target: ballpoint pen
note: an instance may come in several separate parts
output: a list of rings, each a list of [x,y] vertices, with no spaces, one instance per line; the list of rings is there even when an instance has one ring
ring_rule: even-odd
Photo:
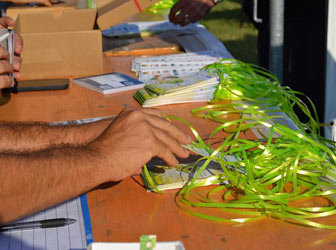
[[[2,232],[12,230],[26,229],[43,228],[47,228],[60,227],[72,224],[73,223],[77,221],[74,219],[63,218],[59,218],[57,219],[52,219],[36,221],[26,222],[21,222],[0,226],[0,232]]]

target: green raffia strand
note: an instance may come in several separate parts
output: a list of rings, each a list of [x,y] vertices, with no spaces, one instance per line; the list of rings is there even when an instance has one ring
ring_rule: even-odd
[[[177,0],[162,0],[152,5],[146,9],[146,11],[151,13],[158,14],[168,14],[170,9],[179,1]]]
[[[147,167],[146,164],[143,167],[143,171],[147,180],[149,184],[152,188],[154,192],[158,193],[162,193],[163,192],[159,190],[156,186],[151,176],[150,175]]]
[[[180,117],[171,116],[166,119],[175,119],[188,125],[198,141],[192,143],[203,149],[205,162],[196,172],[194,176],[177,194],[176,201],[179,207],[190,214],[201,218],[216,221],[242,223],[261,218],[265,216],[290,222],[296,224],[324,229],[336,229],[336,225],[320,224],[310,219],[325,217],[336,214],[336,203],[331,196],[336,194],[336,165],[335,146],[333,142],[325,139],[319,135],[320,129],[315,107],[311,101],[301,93],[280,85],[277,79],[269,73],[257,66],[230,59],[206,66],[207,69],[218,74],[220,81],[213,99],[209,105],[191,110],[195,116],[211,120],[219,124],[217,128],[211,133],[210,139],[222,130],[230,135],[214,150],[209,143],[205,143],[194,127]],[[196,180],[211,160],[218,162],[223,170],[225,180],[229,180],[229,184],[218,185],[213,188],[205,195],[200,193],[197,188],[205,184]],[[324,197],[328,199],[329,205],[317,207],[294,206],[292,202],[300,202],[314,197]],[[250,129],[255,129],[261,134],[261,138],[252,140],[241,139],[239,135]],[[308,122],[301,124],[293,109],[296,105],[307,116]],[[291,129],[281,123],[279,119],[287,117],[291,118],[297,128]],[[242,218],[223,218],[227,213],[221,216],[218,211],[235,213]],[[307,98],[313,111],[313,116],[308,108],[298,96]],[[233,121],[225,119],[227,114],[236,114],[239,118]],[[225,155],[233,155],[237,161],[223,161]],[[228,104],[218,104],[214,103],[228,99],[235,100]],[[216,184],[220,181],[216,180],[212,184]],[[214,209],[217,215],[212,215]],[[207,212],[203,209],[211,209]]]

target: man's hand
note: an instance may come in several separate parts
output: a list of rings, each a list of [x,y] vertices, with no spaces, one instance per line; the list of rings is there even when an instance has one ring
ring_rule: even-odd
[[[21,64],[21,57],[20,57],[22,50],[23,45],[23,41],[20,35],[16,34],[15,33],[15,37],[14,52],[15,54],[13,66],[9,64],[9,54],[4,48],[0,47],[0,89],[9,87],[12,85],[12,81],[9,75],[11,73],[14,71],[14,77],[19,80],[21,76],[19,72]],[[7,28],[10,26],[14,26],[16,22],[12,19],[8,17],[3,17],[5,18],[0,18],[0,28]]]
[[[205,17],[209,12],[214,5],[215,5],[213,1],[211,0],[179,0],[171,9],[169,14],[169,18],[170,22],[184,26],[190,23],[194,23]]]
[[[156,156],[161,157],[169,166],[176,166],[178,163],[176,156],[183,158],[188,157],[189,153],[181,144],[187,144],[191,142],[190,137],[182,132],[178,127],[166,120],[159,110],[146,108],[141,109],[131,108],[125,108],[104,132],[101,137],[92,143],[94,149],[104,156],[102,163],[104,166],[103,174],[107,181],[118,181],[141,171],[142,166]]]
[[[0,46],[0,89],[7,88],[11,86],[12,84],[12,80],[9,74],[13,72],[13,68],[11,64],[10,66],[9,59],[9,53],[4,48]]]

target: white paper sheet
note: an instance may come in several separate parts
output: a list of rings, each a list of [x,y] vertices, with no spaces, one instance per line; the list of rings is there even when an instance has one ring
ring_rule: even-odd
[[[30,217],[25,218],[19,221],[34,221],[58,218],[67,218],[76,219],[77,221],[70,225],[62,227],[43,229],[36,229],[18,230],[0,233],[0,250],[43,250],[47,249],[54,250],[81,250],[87,248],[84,224],[80,198],[79,197],[74,199],[53,208],[41,212]]]

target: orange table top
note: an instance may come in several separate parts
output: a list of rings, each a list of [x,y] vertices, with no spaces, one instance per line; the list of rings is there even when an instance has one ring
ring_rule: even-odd
[[[168,191],[163,194],[157,194],[146,191],[138,177],[132,177],[119,183],[107,184],[100,188],[89,192],[87,196],[89,205],[92,227],[95,241],[132,242],[138,241],[141,234],[156,234],[159,241],[182,241],[186,249],[304,249],[336,249],[336,232],[329,230],[322,230],[300,226],[269,218],[243,224],[218,223],[200,219],[187,214],[177,207],[174,200],[176,191]],[[68,90],[37,92],[31,92],[12,94],[10,102],[0,107],[0,120],[15,121],[62,121],[104,116],[116,114],[125,106],[139,106],[132,96],[135,91],[130,91],[108,95],[104,95],[71,83]],[[182,117],[193,124],[203,137],[207,137],[212,131],[212,125],[208,121],[192,117],[189,111],[193,108],[201,106],[206,103],[196,103],[194,104],[168,105],[159,108],[166,114],[175,115]],[[135,57],[105,57],[105,72],[115,71],[132,75],[130,71],[130,61]],[[336,222],[336,216],[319,220],[320,223]],[[182,129],[191,134],[186,126],[181,125]]]

